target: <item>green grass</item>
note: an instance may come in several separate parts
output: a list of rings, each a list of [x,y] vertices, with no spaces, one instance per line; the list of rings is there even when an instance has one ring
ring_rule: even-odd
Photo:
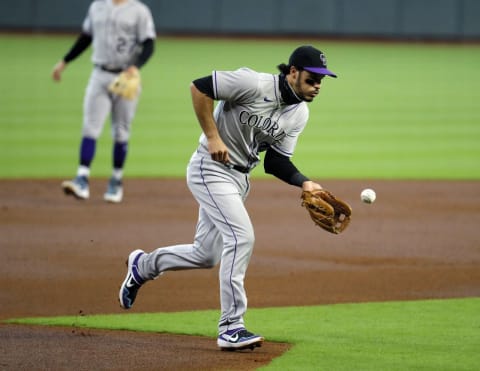
[[[480,298],[470,299],[436,300],[358,304],[347,304],[301,307],[250,309],[247,316],[247,321],[251,329],[258,329],[269,341],[288,342],[294,345],[288,352],[263,369],[268,370],[440,370],[476,370],[480,362],[480,315]],[[218,311],[195,311],[194,312],[109,315],[21,319],[8,321],[14,323],[71,326],[208,336],[214,338]]]
[[[480,47],[476,45],[438,45],[407,43],[356,43],[307,40],[300,41],[284,40],[228,40],[172,38],[158,38],[155,56],[143,70],[144,91],[134,123],[126,172],[127,176],[183,177],[188,160],[196,145],[200,131],[192,109],[188,86],[193,79],[210,74],[213,69],[234,69],[244,65],[264,72],[276,72],[276,65],[287,60],[289,53],[300,43],[313,43],[326,52],[331,69],[338,73],[339,79],[325,79],[320,97],[310,105],[311,115],[309,123],[297,146],[294,161],[308,176],[322,178],[435,179],[480,179],[480,89]],[[0,35],[0,51],[9,57],[0,61],[1,100],[0,111],[0,178],[45,177],[63,177],[73,175],[76,169],[82,114],[82,102],[85,86],[91,70],[90,53],[86,52],[68,67],[60,84],[54,83],[49,76],[53,66],[72,44],[76,36],[22,36]],[[107,122],[99,143],[97,155],[91,171],[93,176],[108,176],[110,172],[110,128]],[[254,171],[254,176],[264,176],[261,168]]]

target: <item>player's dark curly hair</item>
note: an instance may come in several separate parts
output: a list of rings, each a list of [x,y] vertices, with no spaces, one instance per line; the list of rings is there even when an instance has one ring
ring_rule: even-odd
[[[280,64],[277,67],[280,72],[285,75],[288,75],[290,71],[290,68],[291,66],[284,63]]]

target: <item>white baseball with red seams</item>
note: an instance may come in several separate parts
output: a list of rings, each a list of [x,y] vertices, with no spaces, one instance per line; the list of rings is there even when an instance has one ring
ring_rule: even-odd
[[[362,191],[360,196],[362,201],[363,202],[369,204],[373,203],[375,201],[376,197],[376,193],[373,189],[367,188]]]

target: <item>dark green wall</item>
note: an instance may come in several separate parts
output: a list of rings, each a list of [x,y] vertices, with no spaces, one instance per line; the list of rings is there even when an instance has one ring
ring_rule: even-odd
[[[283,35],[342,36],[448,39],[461,40],[480,39],[480,0],[287,0],[143,0],[151,7],[159,34],[197,33],[206,34]],[[35,31],[78,31],[91,0],[2,0],[0,4],[0,29],[31,29]]]

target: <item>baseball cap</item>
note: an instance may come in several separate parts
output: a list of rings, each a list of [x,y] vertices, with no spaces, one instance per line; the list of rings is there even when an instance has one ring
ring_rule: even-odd
[[[336,78],[338,76],[331,71],[327,69],[327,63],[325,55],[323,52],[309,45],[301,46],[294,50],[290,57],[289,61],[289,65],[297,67],[308,71],[313,73],[331,76]]]

